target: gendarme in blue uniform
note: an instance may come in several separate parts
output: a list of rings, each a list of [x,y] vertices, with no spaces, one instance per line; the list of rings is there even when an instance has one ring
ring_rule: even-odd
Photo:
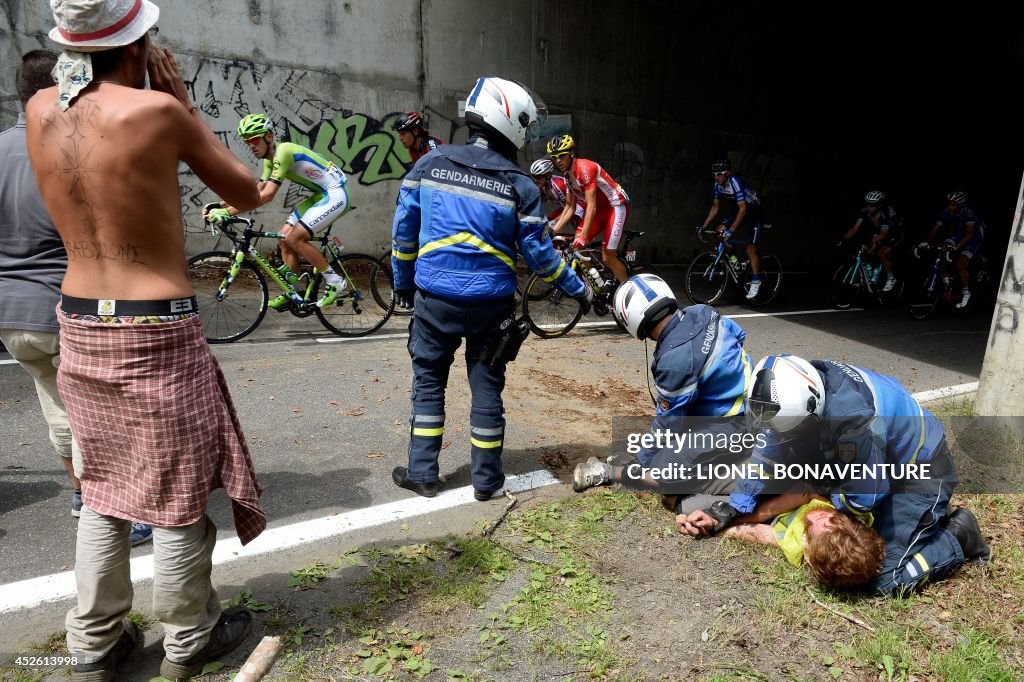
[[[824,411],[817,429],[811,428],[797,440],[775,445],[770,437],[767,449],[756,449],[750,461],[764,463],[769,471],[773,462],[791,461],[786,455],[791,448],[800,462],[828,461],[863,464],[888,464],[932,463],[932,481],[896,482],[881,478],[866,480],[847,480],[818,491],[829,496],[836,509],[855,515],[874,514],[874,527],[886,542],[886,555],[880,575],[865,588],[881,594],[899,595],[912,591],[929,579],[936,580],[946,576],[965,561],[959,542],[938,523],[945,518],[957,476],[945,442],[943,425],[901,386],[896,379],[837,361],[810,361],[820,374],[824,385]],[[763,480],[740,480],[729,501],[740,513],[751,513],[766,484]]]
[[[695,305],[675,312],[659,337],[651,366],[657,397],[656,416],[651,429],[678,429],[679,422],[672,423],[674,418],[689,416],[728,417],[742,414],[744,397],[751,370],[749,355],[743,348],[746,333],[738,324],[721,316],[718,311],[708,305]],[[637,454],[638,461],[645,466],[650,463],[657,451],[646,448]]]
[[[545,234],[540,193],[531,179],[509,160],[491,148],[483,137],[472,137],[466,145],[443,145],[420,158],[401,184],[393,227],[393,261],[396,289],[418,289],[410,329],[409,350],[414,370],[408,476],[410,481],[429,483],[439,481],[438,456],[441,448],[445,417],[445,388],[454,354],[465,337],[467,372],[472,393],[471,426],[471,476],[475,490],[494,493],[505,483],[501,459],[505,423],[501,395],[505,381],[505,364],[490,365],[479,360],[485,343],[502,322],[514,314],[515,263],[518,252],[530,268],[571,296],[583,295],[585,285],[566,265]]]

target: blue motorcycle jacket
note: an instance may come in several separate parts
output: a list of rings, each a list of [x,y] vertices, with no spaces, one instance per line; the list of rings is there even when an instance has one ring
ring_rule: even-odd
[[[895,378],[836,361],[810,361],[821,375],[825,389],[823,413],[816,428],[810,428],[798,440],[779,443],[769,430],[766,448],[755,448],[751,461],[770,468],[773,462],[785,462],[791,447],[800,462],[875,464],[920,464],[931,462],[937,468],[936,475],[948,476],[952,462],[933,462],[933,455],[939,451],[944,438],[944,428],[937,418],[919,404]],[[885,475],[866,479],[815,482],[820,492],[829,495],[834,506],[839,510],[862,516],[873,509],[891,492],[891,482]],[[756,505],[756,497],[765,487],[761,480],[741,480],[730,497],[730,502],[740,513],[750,513]]]
[[[742,414],[744,397],[751,373],[750,357],[743,348],[746,333],[738,324],[721,316],[718,311],[708,305],[694,305],[675,312],[659,337],[651,367],[656,393],[656,416],[650,429],[672,430],[673,418],[692,416],[722,417]],[[637,460],[647,465],[657,451],[648,449],[638,452]]]
[[[584,284],[554,248],[547,234],[539,190],[528,176],[511,161],[489,147],[485,138],[473,137],[464,145],[443,145],[420,158],[401,184],[392,230],[394,286],[397,290],[416,288],[447,300],[479,302],[513,297],[516,286],[515,262],[518,252],[529,268],[573,297],[584,293]]]

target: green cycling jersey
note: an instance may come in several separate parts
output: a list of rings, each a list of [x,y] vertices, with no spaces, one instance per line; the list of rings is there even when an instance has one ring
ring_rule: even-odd
[[[346,178],[343,172],[336,166],[314,151],[300,145],[289,142],[281,142],[276,145],[274,157],[263,161],[263,171],[260,178],[260,182],[269,181],[281,185],[285,178],[319,194],[327,193],[330,189],[339,187],[345,184]]]

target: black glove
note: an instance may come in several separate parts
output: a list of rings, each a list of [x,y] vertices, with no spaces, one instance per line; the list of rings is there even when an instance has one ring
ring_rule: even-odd
[[[708,534],[716,534],[723,530],[731,521],[741,514],[731,505],[727,501],[720,500],[713,503],[708,509],[704,510],[706,513],[717,521],[716,526]]]
[[[396,305],[404,310],[411,310],[414,306],[414,300],[416,291],[415,287],[410,289],[394,289],[394,298]]]
[[[696,234],[698,234],[698,235],[705,229],[703,225],[697,225],[695,229]]]
[[[574,298],[580,303],[583,312],[582,315],[585,316],[590,311],[594,294],[590,286],[584,281],[584,292]]]

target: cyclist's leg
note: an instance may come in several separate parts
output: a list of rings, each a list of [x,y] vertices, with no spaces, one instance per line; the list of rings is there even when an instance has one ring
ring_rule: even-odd
[[[298,229],[292,230],[284,242],[321,272],[330,271],[330,266],[318,247],[310,241],[318,231],[326,227],[345,212],[348,206],[348,196],[344,184],[337,187],[328,189],[325,193],[316,195],[303,202],[296,209]]]
[[[624,227],[629,212],[628,205],[613,206],[607,215],[604,227],[604,237],[602,245],[602,261],[612,272],[620,283],[625,282],[628,277],[628,273],[624,263],[619,259],[617,251],[623,235]]]
[[[760,270],[760,261],[757,250],[757,245],[761,235],[762,226],[760,220],[756,220],[751,224],[747,226],[747,240],[745,249],[747,257],[750,261],[751,272],[753,276],[759,276]]]
[[[296,229],[296,224],[298,217],[294,209],[286,221],[279,230],[280,233],[285,235],[285,239],[279,241],[279,246],[280,254],[283,261],[293,273],[298,273],[301,266],[298,252],[288,245],[287,241],[287,237],[290,232]]]

